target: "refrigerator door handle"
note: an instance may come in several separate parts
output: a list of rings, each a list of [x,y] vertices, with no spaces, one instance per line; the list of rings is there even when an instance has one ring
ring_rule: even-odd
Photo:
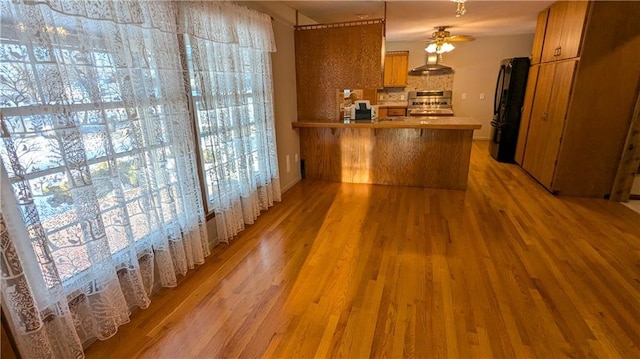
[[[504,79],[505,75],[506,67],[505,65],[501,65],[497,80],[496,85],[494,96],[494,115],[499,113],[498,112],[502,102],[502,95],[503,95],[502,91],[504,84]],[[497,97],[500,96],[499,98]]]

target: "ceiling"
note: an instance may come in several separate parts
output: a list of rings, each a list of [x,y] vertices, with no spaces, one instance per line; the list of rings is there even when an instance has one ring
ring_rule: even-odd
[[[388,0],[386,4],[386,41],[424,41],[430,39],[435,27],[445,25],[452,26],[449,30],[452,35],[469,35],[477,37],[533,33],[535,29],[537,14],[555,1],[492,1],[468,0],[465,4],[468,13],[460,17],[455,17],[456,4],[448,0],[412,1],[398,1]],[[349,1],[333,0],[331,1],[282,1],[287,5],[319,23],[327,23],[360,20],[361,16],[367,19],[384,18],[385,1],[376,0],[364,1]],[[300,25],[306,24],[300,21]]]

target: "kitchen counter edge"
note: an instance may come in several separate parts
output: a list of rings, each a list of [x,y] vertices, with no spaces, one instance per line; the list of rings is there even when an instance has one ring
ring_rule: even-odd
[[[375,122],[360,122],[356,123],[352,122],[348,123],[325,121],[314,121],[292,122],[292,128],[360,128],[389,129],[400,129],[405,128],[412,129],[433,129],[456,130],[476,130],[481,129],[482,125],[470,117],[395,117],[391,120],[379,119]]]

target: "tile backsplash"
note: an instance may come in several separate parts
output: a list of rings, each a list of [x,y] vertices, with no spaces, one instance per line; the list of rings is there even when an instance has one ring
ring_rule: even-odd
[[[406,101],[407,97],[407,92],[419,90],[453,90],[453,79],[454,73],[452,73],[416,76],[409,75],[407,81],[409,85],[405,88],[386,88],[378,91],[379,102]],[[403,101],[400,96],[405,96]]]

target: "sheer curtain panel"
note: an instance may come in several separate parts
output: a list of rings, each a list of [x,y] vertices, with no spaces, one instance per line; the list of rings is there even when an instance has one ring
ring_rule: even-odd
[[[2,161],[2,216],[0,227],[3,300],[23,354],[29,358],[43,357],[74,358],[83,356],[82,344],[93,338],[105,339],[115,334],[121,324],[128,322],[131,308],[147,308],[156,271],[162,286],[176,286],[178,277],[203,261],[209,253],[204,212],[197,174],[196,150],[184,84],[185,77],[178,46],[177,3],[172,1],[37,1],[1,0],[0,5],[1,26],[0,33],[0,157]]]
[[[248,224],[252,224],[262,210],[266,209],[281,198],[274,126],[273,90],[270,52],[276,51],[270,16],[227,2],[180,2],[182,32],[186,35],[185,39],[192,92],[198,125],[198,140],[200,145],[208,207],[216,216],[218,239],[227,242]]]

